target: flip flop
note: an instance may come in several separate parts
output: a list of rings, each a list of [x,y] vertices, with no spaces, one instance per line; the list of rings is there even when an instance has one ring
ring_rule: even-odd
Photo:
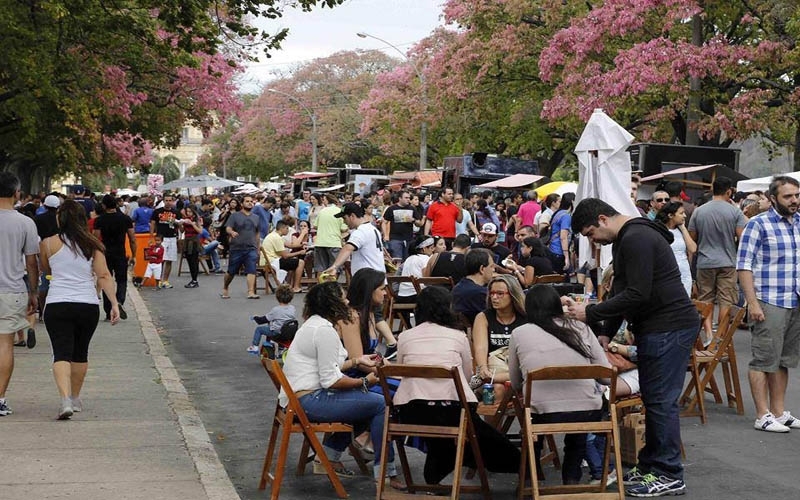
[[[228,295],[226,295],[222,293],[219,294],[219,295],[221,299],[229,299],[232,298]]]
[[[248,294],[247,299],[259,300],[260,298],[260,296],[256,295],[249,295]]]
[[[26,347],[26,342],[25,340],[21,340],[23,341],[15,342],[13,345],[16,347]]]

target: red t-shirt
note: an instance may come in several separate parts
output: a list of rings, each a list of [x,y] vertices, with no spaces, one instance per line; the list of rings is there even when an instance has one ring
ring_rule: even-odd
[[[163,262],[164,252],[164,247],[160,245],[155,245],[155,244],[145,248],[145,258],[147,262],[154,264],[159,264]]]
[[[432,221],[430,234],[433,236],[440,236],[446,238],[456,238],[455,225],[458,217],[462,211],[453,203],[447,204],[437,201],[429,206],[426,217]]]

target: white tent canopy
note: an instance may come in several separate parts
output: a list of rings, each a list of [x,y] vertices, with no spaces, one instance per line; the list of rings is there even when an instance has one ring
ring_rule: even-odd
[[[513,175],[482,184],[478,185],[479,188],[505,188],[510,189],[530,186],[534,183],[544,178],[544,176],[529,174],[515,174]]]
[[[755,191],[762,191],[766,192],[774,175],[785,175],[791,177],[800,181],[800,172],[789,172],[787,173],[776,174],[764,177],[739,181],[736,187],[738,191],[747,193]]]

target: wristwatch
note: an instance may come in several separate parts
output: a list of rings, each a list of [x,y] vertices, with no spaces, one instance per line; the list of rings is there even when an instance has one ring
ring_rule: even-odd
[[[609,346],[609,350],[613,353],[618,353],[619,347],[617,344],[613,344]]]

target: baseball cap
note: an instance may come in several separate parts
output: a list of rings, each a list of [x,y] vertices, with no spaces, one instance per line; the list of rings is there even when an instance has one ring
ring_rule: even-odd
[[[73,192],[76,194],[83,194],[85,191],[86,190],[84,186],[80,185],[77,185],[73,187]]]
[[[484,234],[497,234],[497,229],[494,223],[485,223],[481,228],[481,233]]]
[[[359,218],[364,216],[364,209],[360,205],[356,203],[351,202],[345,204],[342,209],[340,213],[335,215],[336,218],[342,218],[348,215],[354,215]]]
[[[47,207],[52,208],[58,208],[60,205],[60,200],[57,196],[53,195],[50,195],[46,196],[43,204]]]

